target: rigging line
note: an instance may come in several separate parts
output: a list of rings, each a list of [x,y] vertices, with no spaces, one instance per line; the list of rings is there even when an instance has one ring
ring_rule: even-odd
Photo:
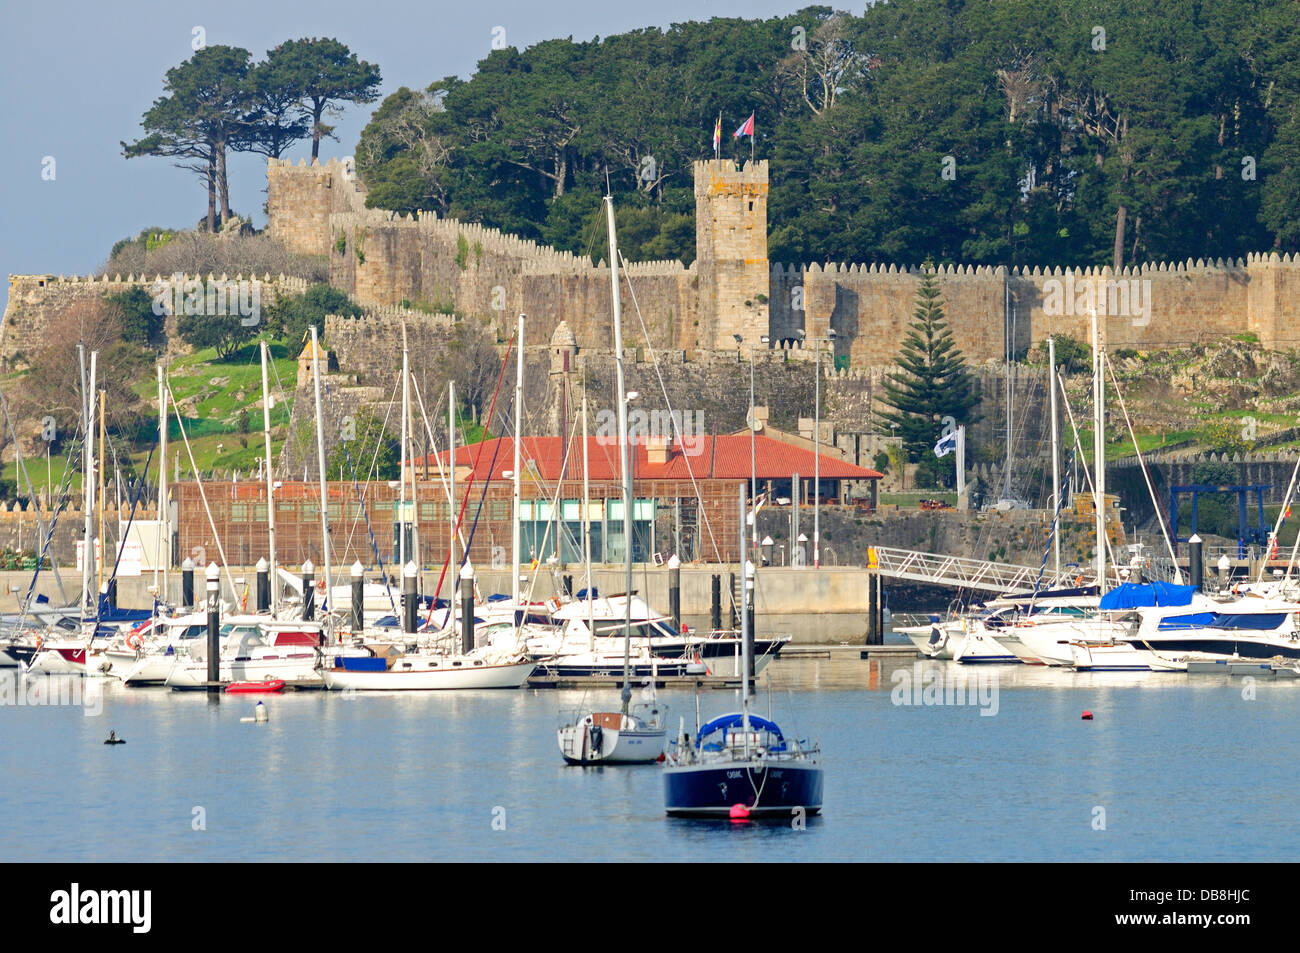
[[[118,551],[114,561],[113,569],[109,579],[110,585],[116,578],[122,557],[125,550],[125,539],[129,537],[130,528],[133,523],[137,504],[144,485],[144,480],[138,481],[132,500],[128,520],[125,530],[119,530],[119,538]],[[95,630],[97,632],[103,611],[103,600],[97,592]],[[152,461],[154,453],[158,445],[156,438],[154,443],[151,447],[145,463],[145,472],[147,472]],[[155,611],[157,599],[155,595]]]
[[[569,457],[573,446],[577,439],[576,414],[575,415],[575,426],[571,432],[569,441],[566,446],[561,465],[561,474],[567,473]],[[547,520],[546,530],[541,541],[539,551],[544,554],[552,526],[560,523],[559,519]],[[556,490],[555,495],[551,502],[553,514],[555,513],[563,494],[563,479],[556,480]],[[531,601],[537,581],[537,573],[534,572],[530,579],[527,601]],[[522,623],[517,622],[515,630],[517,640]],[[561,548],[559,540],[557,537],[557,563]],[[519,619],[518,606],[514,618]],[[537,479],[534,483],[541,485],[541,480]]]
[[[412,379],[421,415],[425,428],[430,450],[430,455],[434,456],[438,471],[438,478],[444,494],[448,500],[449,513],[455,506],[446,472],[443,467],[441,455],[437,448],[436,438],[428,417],[419,387],[413,374]],[[460,541],[463,552],[468,550],[465,534],[458,523],[456,537]],[[441,396],[434,410],[441,411]],[[455,462],[449,460],[448,465],[453,467]]]
[[[21,607],[19,623],[25,619],[35,594],[35,587],[44,561],[50,549],[59,517],[65,509],[70,498],[69,492],[73,470],[67,463],[72,459],[74,454],[80,453],[80,443],[82,438],[81,423],[79,422],[68,448],[68,456],[61,481],[57,505],[53,509],[50,527],[46,534],[37,558],[37,565]],[[67,598],[60,584],[60,598],[66,603]],[[51,557],[52,568],[55,563]]]
[[[507,345],[507,349],[503,358],[487,419],[491,421],[496,402],[508,363],[510,353],[514,346],[516,338],[513,333]],[[457,517],[456,530],[460,527],[469,498],[469,488],[473,483],[479,460],[481,457],[483,444],[480,442],[474,462],[474,467],[469,476],[466,486],[466,494]],[[443,566],[426,621],[426,626],[431,622],[433,611],[450,563],[450,553],[448,553]],[[463,565],[468,562],[468,551],[466,551]],[[491,483],[491,473],[486,482]],[[495,466],[495,451],[492,464]],[[480,501],[480,512],[482,505]]]
[[[641,313],[625,257],[619,252],[620,264],[628,282],[628,288],[659,384],[669,411],[669,418],[680,442],[684,447],[684,436],[681,432],[679,420],[671,413],[672,407],[657,360],[656,354]],[[703,522],[718,562],[722,562],[721,554],[702,497],[688,454],[683,453],[683,458],[686,464],[699,507],[699,515]],[[731,598],[734,605],[735,596],[732,592]],[[716,433],[713,438],[716,445]]]
[[[1079,430],[1075,420],[1070,402],[1065,393],[1063,378],[1058,378],[1068,416],[1074,437],[1079,460],[1086,460],[1087,456],[1083,451]],[[1090,467],[1080,466],[1094,501],[1094,506],[1105,506],[1105,500],[1098,501]],[[1112,567],[1118,566],[1110,543],[1109,532],[1104,532],[1104,540],[1098,540],[1098,545],[1105,545]],[[1104,439],[1104,434],[1094,435],[1094,439]],[[1104,580],[1098,579],[1099,589],[1103,584]],[[1091,402],[1084,402],[1086,407]],[[1103,527],[1107,522],[1103,520]]]
[[[393,392],[390,396],[384,420],[380,426],[380,434],[377,440],[371,466],[367,472],[367,489],[371,478],[377,473],[377,459],[382,446],[382,436],[387,424],[396,390],[396,384]],[[361,518],[365,519],[368,532],[370,531],[370,525],[365,506],[365,496],[363,492],[360,498],[362,510],[361,517],[353,515],[344,543],[343,553],[350,549]],[[349,467],[352,468],[351,458],[346,448],[346,441],[340,441],[340,446],[343,446]],[[372,430],[368,427],[362,437],[362,446]],[[331,394],[330,385],[324,384],[326,395]],[[351,469],[353,482],[356,482],[355,469]],[[390,590],[389,597],[391,602],[392,595]],[[340,517],[342,522],[343,517],[341,512]],[[373,544],[373,531],[371,537]],[[373,417],[370,423],[374,423]]]
[[[195,476],[195,481],[199,491],[218,552],[230,586],[232,596],[238,591],[236,587],[228,565],[221,540],[212,513],[185,429],[180,408],[171,387],[169,375],[164,380],[167,395],[176,411],[176,416],[183,444]]]
[[[343,447],[346,461],[352,477],[353,487],[357,495],[361,513],[364,518],[372,549],[377,560],[381,576],[385,581],[385,589],[390,601],[390,606],[396,615],[397,609],[391,589],[387,582],[387,575],[380,552],[375,539],[362,492],[356,478],[356,472],[350,454],[344,442]]]
[[[22,455],[20,443],[12,421],[7,400],[2,392],[0,392],[0,403],[3,407],[5,418],[8,429],[14,440],[15,448],[16,470],[21,476],[26,484],[29,496],[35,505],[39,532],[44,536],[45,531],[44,520],[41,515],[39,503]],[[52,568],[61,600],[66,601],[66,594],[63,588],[60,575],[52,562]],[[39,573],[39,561],[36,572]]]
[[[1177,565],[1177,555],[1173,547],[1164,518],[1161,503],[1156,497],[1147,466],[1135,434],[1119,385],[1113,365],[1108,355],[1103,351],[1103,357],[1110,372],[1112,381],[1129,432],[1148,491],[1151,497],[1160,529],[1166,546],[1175,565],[1175,583],[1181,584],[1181,572]]]

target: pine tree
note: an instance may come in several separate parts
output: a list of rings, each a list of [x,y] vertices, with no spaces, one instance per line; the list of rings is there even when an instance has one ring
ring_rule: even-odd
[[[979,419],[974,409],[980,401],[976,385],[944,319],[943,304],[932,266],[928,261],[918,290],[914,315],[897,360],[901,372],[886,376],[882,384],[883,395],[881,401],[888,409],[878,413],[877,432],[884,436],[899,435],[911,462],[916,462],[933,449],[943,430],[945,417],[951,417],[958,424],[970,424]]]

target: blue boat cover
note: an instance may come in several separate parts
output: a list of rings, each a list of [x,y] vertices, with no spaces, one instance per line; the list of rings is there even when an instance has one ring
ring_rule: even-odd
[[[697,747],[702,739],[715,732],[742,726],[743,722],[743,713],[731,713],[712,720],[701,726],[697,739]],[[749,718],[751,728],[768,731],[775,735],[779,740],[784,741],[783,735],[779,727],[773,721],[751,714]]]
[[[1170,583],[1156,581],[1149,583],[1124,583],[1104,594],[1100,601],[1100,609],[1105,610],[1118,610],[1158,606],[1180,606],[1189,605],[1196,588],[1190,585],[1177,585]]]
[[[101,593],[99,599],[98,618],[100,622],[110,622],[141,621],[152,618],[153,610],[134,610],[111,607],[108,601],[107,595]]]

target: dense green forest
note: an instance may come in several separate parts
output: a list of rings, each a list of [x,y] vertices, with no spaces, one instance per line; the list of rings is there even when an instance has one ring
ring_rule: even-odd
[[[921,261],[1042,265],[1118,264],[1300,249],[1300,0],[1131,0],[895,0],[849,14],[818,6],[770,20],[719,19],[636,31],[586,42],[561,39],[491,52],[468,81],[448,76],[419,91],[404,88],[385,98],[363,133],[355,154],[373,206],[409,211],[420,209],[487,224],[580,253],[601,254],[598,208],[607,175],[619,209],[621,242],[632,259],[695,256],[691,161],[711,156],[714,124],[722,116],[722,156],[748,158],[751,142],[731,135],[752,111],[756,114],[756,155],[771,160],[770,254],[773,261]]]

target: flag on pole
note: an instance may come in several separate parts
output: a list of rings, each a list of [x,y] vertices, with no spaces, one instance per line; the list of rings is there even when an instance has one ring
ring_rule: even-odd
[[[734,134],[734,138],[738,138],[745,135],[754,136],[755,115],[752,111],[750,116]]]
[[[957,448],[958,434],[956,429],[941,438],[935,445],[934,450],[936,457],[942,458]]]
[[[721,115],[719,114],[716,122],[713,140],[713,145],[716,159],[720,151],[721,131]]]

